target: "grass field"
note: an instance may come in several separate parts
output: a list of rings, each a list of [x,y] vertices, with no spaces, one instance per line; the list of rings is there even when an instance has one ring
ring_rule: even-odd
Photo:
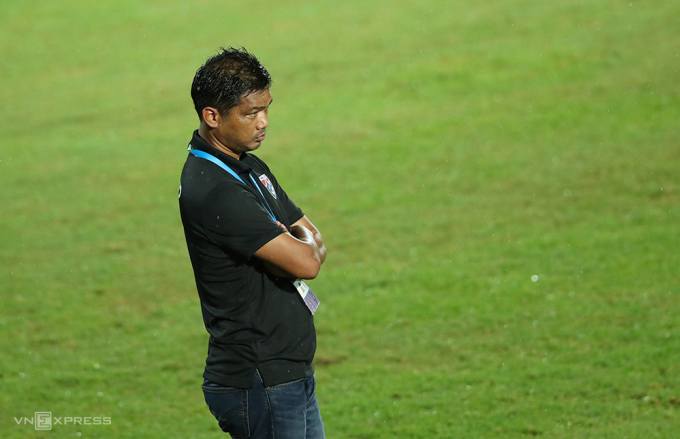
[[[330,254],[319,277],[311,283],[323,303],[316,317],[318,394],[328,438],[674,438],[680,421],[680,3],[674,0],[648,2],[603,0],[451,2],[375,1],[184,2],[111,0],[0,2],[0,438],[221,438],[199,388],[207,344],[175,197],[191,131],[198,125],[188,92],[194,72],[219,46],[243,46],[259,56],[274,78],[269,134],[258,155],[266,160],[293,199],[322,231]],[[57,425],[49,432],[15,422],[42,410],[64,417],[111,417],[111,425]]]

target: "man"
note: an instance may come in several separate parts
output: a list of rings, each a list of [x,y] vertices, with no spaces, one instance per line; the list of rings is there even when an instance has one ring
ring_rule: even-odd
[[[191,95],[201,123],[191,140],[187,159],[182,172],[179,201],[183,226],[200,300],[205,327],[210,335],[203,387],[206,403],[222,429],[234,438],[324,438],[324,430],[316,399],[312,360],[317,347],[313,317],[319,302],[301,279],[315,278],[327,254],[319,232],[303,213],[288,197],[264,162],[252,154],[265,140],[271,96],[271,77],[255,56],[242,49],[229,48],[208,59],[194,76]]]

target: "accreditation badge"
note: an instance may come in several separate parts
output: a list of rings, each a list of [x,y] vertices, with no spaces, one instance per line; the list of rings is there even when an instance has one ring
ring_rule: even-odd
[[[312,314],[314,315],[320,303],[319,299],[315,295],[306,283],[302,280],[299,279],[293,282],[304,302]]]

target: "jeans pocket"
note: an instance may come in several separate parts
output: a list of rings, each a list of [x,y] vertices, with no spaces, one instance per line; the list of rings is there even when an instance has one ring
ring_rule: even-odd
[[[272,390],[283,389],[300,383],[307,379],[305,378],[300,378],[295,380],[268,387],[267,389]]]
[[[234,439],[247,438],[250,436],[248,417],[248,394],[247,390],[230,387],[226,387],[211,385],[203,385],[202,387],[206,403],[210,411],[217,420],[221,429],[225,432],[230,434]]]
[[[315,376],[312,376],[311,378],[310,387],[307,397],[307,401],[309,402],[315,394],[316,386],[316,380]]]

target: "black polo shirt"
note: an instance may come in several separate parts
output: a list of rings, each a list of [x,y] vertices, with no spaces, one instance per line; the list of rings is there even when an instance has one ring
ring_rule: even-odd
[[[227,165],[240,176],[244,184],[214,163],[190,153],[182,170],[179,203],[186,240],[200,299],[204,323],[210,337],[204,378],[219,384],[247,389],[251,387],[255,369],[259,370],[267,387],[312,375],[316,340],[313,318],[290,279],[280,279],[268,273],[253,253],[284,231],[273,222],[265,207],[264,196],[276,219],[288,227],[303,217],[302,211],[289,199],[265,163],[254,155],[246,153],[238,160],[210,146],[195,131],[191,143],[191,148],[209,153]]]

